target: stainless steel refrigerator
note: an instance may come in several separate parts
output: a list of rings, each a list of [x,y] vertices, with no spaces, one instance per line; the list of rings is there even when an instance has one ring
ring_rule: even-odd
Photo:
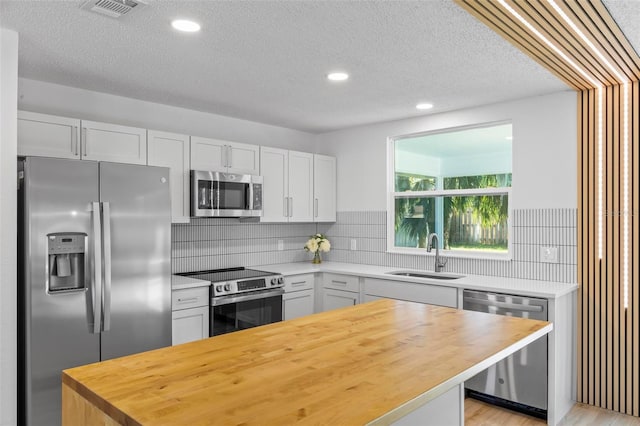
[[[55,425],[61,422],[61,370],[171,345],[171,298],[169,169],[165,168],[113,163],[33,157],[19,159],[19,247],[20,355],[20,402],[21,422],[30,425]]]

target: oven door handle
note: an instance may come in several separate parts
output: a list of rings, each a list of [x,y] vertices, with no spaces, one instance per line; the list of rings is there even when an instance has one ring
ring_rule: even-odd
[[[250,294],[244,294],[229,296],[225,296],[215,297],[211,299],[211,306],[218,306],[248,301],[267,298],[270,297],[280,296],[284,294],[284,289],[279,288],[267,291],[261,291],[256,293]]]

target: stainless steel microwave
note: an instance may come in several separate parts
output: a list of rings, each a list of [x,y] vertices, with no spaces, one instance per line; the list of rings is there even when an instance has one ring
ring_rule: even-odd
[[[219,172],[191,170],[191,217],[260,217],[262,213],[262,188],[263,178],[259,176]]]

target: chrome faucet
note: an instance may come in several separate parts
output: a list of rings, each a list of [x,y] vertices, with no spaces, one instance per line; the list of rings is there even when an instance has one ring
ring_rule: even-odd
[[[431,233],[428,237],[427,252],[431,252],[432,248],[434,245],[434,239],[435,241],[435,247],[436,251],[434,272],[441,272],[446,264],[448,259],[440,256],[439,252],[439,248],[438,235],[435,233]]]

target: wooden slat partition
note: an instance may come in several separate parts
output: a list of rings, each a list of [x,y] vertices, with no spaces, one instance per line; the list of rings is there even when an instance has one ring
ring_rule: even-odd
[[[580,286],[578,313],[577,396],[578,401],[640,417],[640,226],[638,220],[640,212],[639,154],[640,148],[640,59],[600,0],[504,0],[453,0],[459,5],[524,52],[578,92],[578,279]],[[624,219],[628,217],[628,305],[625,309],[624,260]],[[605,58],[604,60],[567,24],[553,5],[553,1]],[[625,212],[624,197],[625,162],[628,168],[628,210]],[[625,121],[624,84],[630,82],[627,116]],[[628,158],[624,154],[624,132],[628,131]],[[539,34],[527,27],[508,8],[526,20]],[[562,55],[546,44],[539,33],[560,50]],[[602,168],[602,191],[600,195],[598,177],[600,164]],[[602,241],[599,240],[598,218],[602,215]],[[601,90],[603,99],[601,109],[598,100]],[[603,156],[598,156],[600,143]],[[602,243],[602,258],[598,255]]]

